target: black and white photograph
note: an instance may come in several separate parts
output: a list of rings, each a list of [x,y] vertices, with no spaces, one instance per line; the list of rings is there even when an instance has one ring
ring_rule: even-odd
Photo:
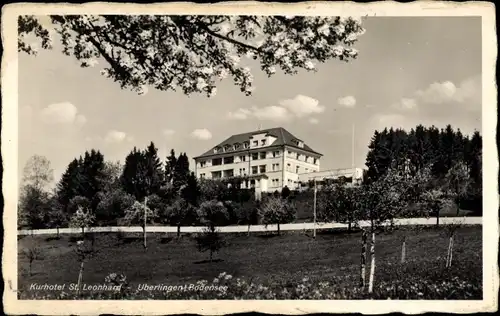
[[[354,312],[495,311],[498,307],[498,164],[495,141],[497,96],[495,83],[496,41],[494,5],[483,2],[457,4],[452,2],[344,4],[340,3],[265,4],[245,2],[207,5],[189,3],[160,6],[113,4],[61,5],[27,4],[7,5],[2,11],[2,41],[6,50],[2,62],[2,141],[4,212],[4,303],[9,313],[62,314],[185,312],[215,314],[247,311],[297,313],[343,310]]]

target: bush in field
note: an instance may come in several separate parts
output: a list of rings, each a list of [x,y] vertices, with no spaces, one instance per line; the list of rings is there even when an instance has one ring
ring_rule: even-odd
[[[277,198],[272,196],[268,196],[263,202],[258,212],[262,222],[266,226],[276,224],[278,229],[277,233],[280,235],[280,224],[290,223],[295,219],[296,215],[296,209],[292,203],[282,198]]]
[[[213,260],[213,253],[218,252],[225,244],[221,235],[217,228],[217,226],[222,224],[228,220],[229,216],[226,208],[222,202],[214,200],[206,201],[202,203],[197,211],[198,218],[200,223],[205,226],[203,232],[196,238],[198,250],[202,252],[206,251],[210,251],[210,262]]]

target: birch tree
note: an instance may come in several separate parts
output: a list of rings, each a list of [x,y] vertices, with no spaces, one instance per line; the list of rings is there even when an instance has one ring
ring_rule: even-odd
[[[396,216],[405,212],[410,202],[416,199],[415,195],[420,193],[419,188],[426,177],[421,176],[408,178],[403,174],[390,168],[387,173],[379,179],[361,187],[356,197],[357,206],[360,214],[359,221],[366,219],[369,225],[367,233],[371,234],[370,255],[370,268],[368,290],[369,294],[373,292],[376,264],[376,255],[375,250],[377,229],[391,223]],[[360,222],[356,225],[362,226]],[[362,275],[361,280],[366,276]],[[364,270],[362,266],[362,274]]]
[[[25,15],[18,18],[18,51],[36,55],[39,47],[52,50],[54,41],[60,41],[63,55],[74,57],[82,67],[96,67],[100,64],[101,74],[120,85],[121,89],[129,89],[142,94],[147,92],[148,86],[162,91],[179,90],[186,94],[201,93],[211,96],[216,95],[216,82],[229,76],[245,95],[251,95],[253,88],[253,76],[250,69],[240,60],[245,57],[255,60],[268,76],[274,75],[279,68],[287,75],[297,74],[298,70],[316,71],[316,64],[335,59],[349,62],[357,57],[358,52],[353,46],[364,31],[361,18],[325,16],[252,16],[206,15],[55,15],[43,17]]]

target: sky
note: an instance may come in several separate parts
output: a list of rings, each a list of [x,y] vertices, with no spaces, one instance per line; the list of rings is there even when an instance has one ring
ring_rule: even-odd
[[[122,162],[133,147],[145,148],[152,140],[159,149],[162,160],[173,147],[177,153],[186,152],[189,157],[200,155],[232,135],[266,128],[283,127],[317,151],[325,155],[321,159],[321,170],[352,167],[352,128],[354,124],[354,160],[356,167],[364,168],[369,141],[375,130],[392,127],[409,129],[419,124],[436,126],[442,128],[449,124],[467,134],[481,129],[481,17],[368,17],[363,23],[366,32],[354,46],[359,52],[358,58],[348,63],[333,60],[317,65],[317,72],[301,71],[293,77],[279,73],[269,79],[253,61],[249,62],[254,78],[255,89],[252,96],[245,96],[229,78],[219,83],[216,96],[209,98],[202,94],[187,96],[180,92],[164,92],[151,89],[144,95],[121,89],[119,85],[100,75],[100,64],[93,68],[81,68],[73,57],[64,56],[59,50],[40,51],[37,57],[19,53],[18,91],[19,109],[19,176],[28,159],[33,155],[42,155],[50,160],[56,183],[71,160],[93,148],[102,151],[106,160]]]

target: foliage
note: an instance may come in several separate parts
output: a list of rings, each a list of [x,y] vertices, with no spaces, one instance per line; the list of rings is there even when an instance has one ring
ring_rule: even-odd
[[[162,185],[164,180],[164,174],[162,170],[161,163],[157,155],[157,150],[152,141],[145,151],[138,150],[136,147],[129,153],[125,160],[125,164],[121,178],[122,188],[128,193],[134,196],[138,201],[142,201],[148,195],[158,192]]]
[[[34,188],[38,190],[45,190],[49,184],[53,181],[53,171],[51,167],[50,162],[46,157],[38,155],[33,155],[28,161],[25,166],[23,170],[23,177],[22,181],[24,185],[29,185]]]
[[[88,198],[83,196],[74,196],[69,202],[67,206],[67,213],[70,217],[71,216],[76,213],[76,212],[80,207],[84,209],[90,209],[91,205],[91,204]]]
[[[50,207],[49,202],[50,198],[48,193],[31,185],[25,185],[22,189],[19,204],[19,222],[27,226],[32,229],[40,229],[45,227],[48,222]]]
[[[222,225],[229,219],[229,215],[223,203],[215,200],[203,202],[197,210],[198,220],[205,227],[200,235],[198,235],[196,239],[198,250],[202,252],[206,251],[210,251],[210,261],[212,261],[213,253],[219,251],[225,244],[224,240],[217,229],[217,225]]]
[[[75,227],[84,229],[89,227],[94,223],[95,217],[89,210],[79,205],[76,211],[72,216],[70,222],[70,227]]]
[[[352,187],[347,187],[341,183],[339,184],[335,184],[322,189],[318,195],[318,201],[317,212],[318,220],[324,222],[329,222],[352,223],[358,216],[356,213],[357,209],[356,204],[356,195],[358,188]]]
[[[124,220],[129,225],[138,225],[145,229],[144,217],[146,214],[146,223],[149,224],[154,223],[154,221],[157,217],[157,213],[156,210],[152,210],[147,206],[140,202],[135,201],[132,206],[126,209]]]
[[[300,69],[315,71],[314,62],[323,62],[333,59],[348,61],[357,57],[357,50],[351,47],[364,32],[360,19],[351,17],[281,16],[179,15],[175,16],[157,15],[67,15],[63,16],[50,16],[52,26],[56,31],[64,54],[75,57],[82,67],[95,66],[100,60],[108,64],[102,68],[101,73],[119,84],[122,88],[131,89],[141,94],[150,86],[163,91],[181,89],[185,94],[202,93],[212,97],[216,92],[216,81],[229,76],[233,78],[235,84],[247,95],[251,94],[253,77],[249,68],[240,63],[240,58],[246,56],[259,62],[261,68],[269,77],[279,68],[286,74],[295,74]],[[18,50],[30,54],[36,53],[34,47],[26,43],[26,36],[32,34],[41,40],[43,49],[51,49],[53,41],[51,34],[35,16],[20,16],[18,22]]]
[[[262,222],[264,225],[277,224],[278,226],[278,234],[279,232],[279,225],[287,223],[293,221],[296,215],[296,210],[293,205],[293,204],[288,201],[281,198],[271,197],[266,198],[263,202],[258,212]]]
[[[110,191],[105,192],[102,197],[97,207],[96,212],[96,218],[99,223],[116,222],[117,219],[124,217],[125,211],[129,208],[134,204],[135,200],[133,196],[127,193],[120,188]]]

